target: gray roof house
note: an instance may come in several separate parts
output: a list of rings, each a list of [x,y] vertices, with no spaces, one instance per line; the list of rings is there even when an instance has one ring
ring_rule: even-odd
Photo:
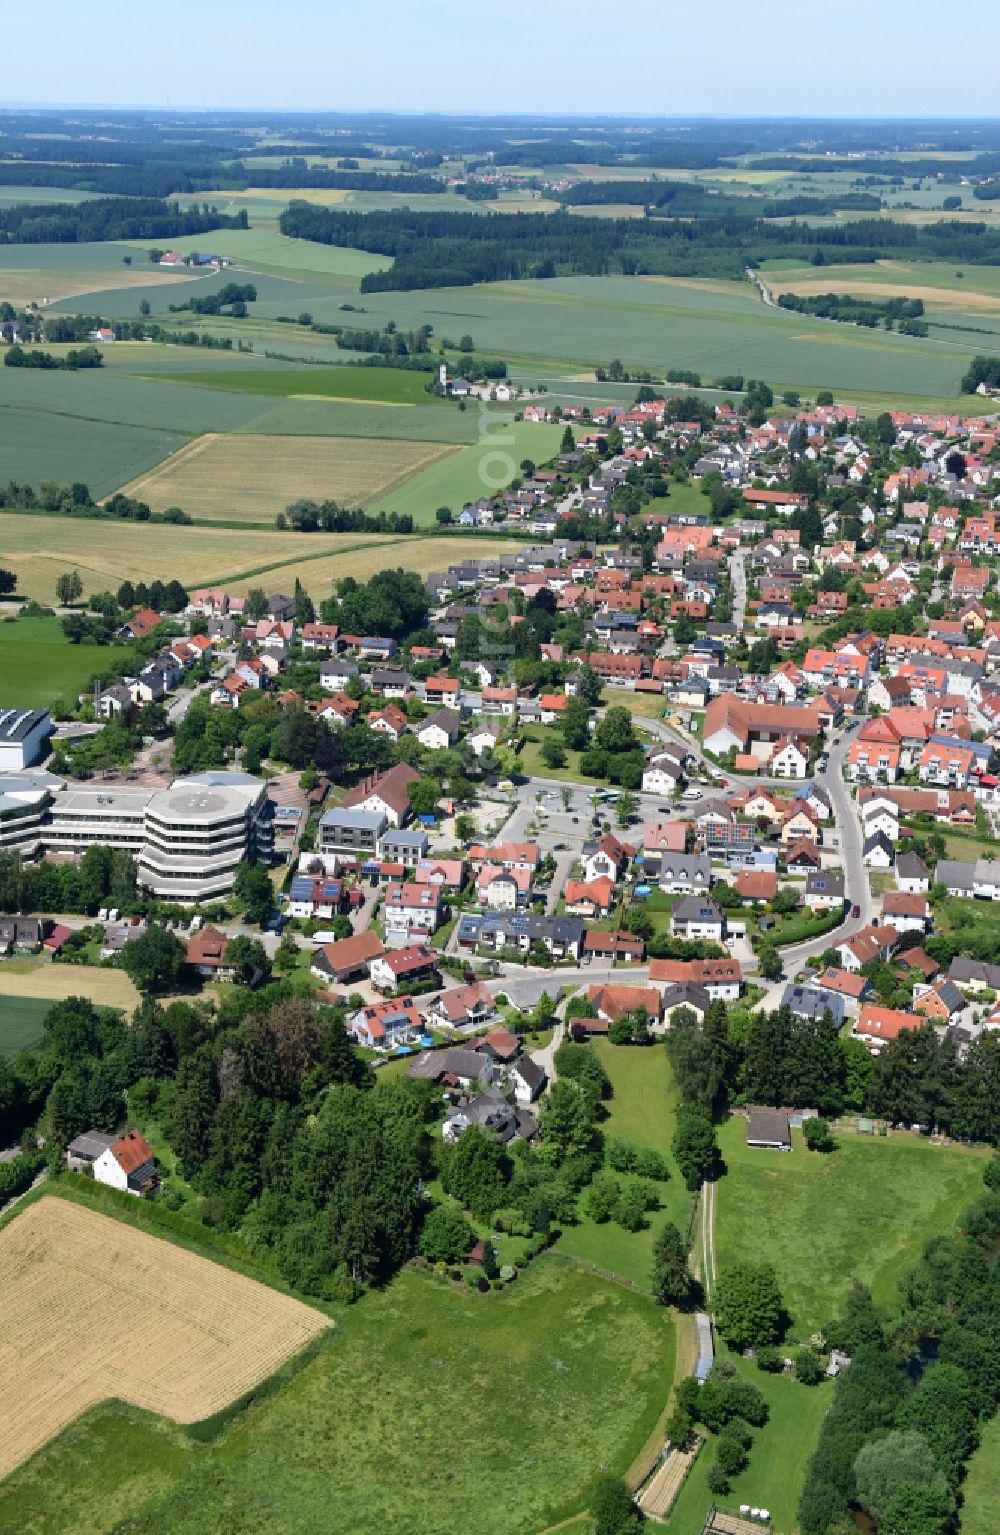
[[[782,996],[782,1003],[789,1006],[796,1016],[816,1021],[822,1018],[824,1012],[829,1011],[838,1029],[842,1026],[844,1019],[844,1002],[842,997],[831,991],[820,988],[796,984],[788,984]]]

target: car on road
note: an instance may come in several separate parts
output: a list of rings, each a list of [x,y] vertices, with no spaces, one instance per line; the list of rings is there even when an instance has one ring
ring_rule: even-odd
[[[578,824],[579,818],[577,815],[572,816],[572,821],[574,824]]]
[[[854,903],[852,910],[852,917],[856,918],[860,917],[861,913],[861,909],[859,903]]]
[[[657,813],[664,815],[669,815],[670,811],[669,807],[662,805],[656,807]]]
[[[567,846],[565,842],[559,842],[553,843],[553,851],[561,851],[566,850]]]

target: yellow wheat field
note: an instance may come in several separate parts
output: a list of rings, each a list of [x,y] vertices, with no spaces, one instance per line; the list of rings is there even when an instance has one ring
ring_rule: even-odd
[[[0,1476],[4,1476],[87,1409],[108,1398],[117,1398],[185,1424],[210,1416],[253,1388],[331,1323],[321,1312],[138,1229],[56,1197],[47,1197],[28,1208],[0,1232],[0,1371],[7,1407],[0,1445]]]
[[[124,493],[144,500],[156,511],[179,505],[196,518],[258,522],[273,527],[276,514],[296,499],[334,500],[352,507],[387,495],[421,469],[458,450],[453,445],[388,439],[270,435],[229,435],[208,433],[188,444],[154,468],[124,487]]]
[[[270,574],[268,588],[291,591],[297,578],[316,603],[331,595],[335,581],[351,576],[361,583],[383,569],[401,567],[422,577],[465,559],[509,553],[523,547],[518,541],[479,536],[410,537],[385,533],[375,536],[362,547],[288,563]],[[243,593],[262,582],[260,576],[248,576],[225,583],[232,592]]]

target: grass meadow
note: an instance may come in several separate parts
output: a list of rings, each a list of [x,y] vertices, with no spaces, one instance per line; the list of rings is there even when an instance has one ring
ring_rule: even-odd
[[[540,465],[558,452],[563,429],[559,426],[540,423],[513,422],[510,407],[486,404],[482,413],[484,434],[478,443],[464,447],[419,471],[389,494],[372,498],[373,508],[412,515],[416,526],[434,526],[436,508],[448,505],[456,517],[467,502],[490,496],[522,474],[520,463],[527,458]],[[479,410],[474,401],[464,415],[479,419]]]
[[[769,1420],[763,1428],[755,1430],[748,1468],[732,1480],[731,1490],[723,1500],[716,1499],[706,1486],[705,1473],[714,1460],[714,1449],[710,1439],[702,1446],[666,1522],[671,1535],[700,1535],[711,1503],[719,1502],[724,1509],[734,1511],[742,1504],[767,1508],[771,1513],[775,1535],[792,1535],[797,1528],[796,1512],[808,1462],[819,1436],[822,1420],[832,1400],[833,1382],[826,1382],[809,1389],[788,1376],[767,1374],[741,1358],[729,1355],[737,1370],[761,1390],[769,1405]]]
[[[967,1479],[963,1485],[963,1503],[960,1514],[960,1535],[994,1535],[997,1522],[997,1510],[1000,1506],[1000,1417],[995,1417],[982,1428],[980,1443],[969,1463]]]
[[[328,540],[332,535],[299,535],[299,545],[303,552],[301,557],[271,568],[282,589],[291,588],[297,578],[316,602],[329,595],[335,582],[349,575],[362,582],[384,568],[401,566],[423,576],[466,558],[512,552],[521,546],[517,541],[494,537],[454,535],[437,538],[385,534],[359,539],[354,535],[338,535],[348,542],[341,553],[327,554],[315,539]],[[260,573],[252,570],[226,580],[227,587],[238,594],[260,583]]]
[[[674,1163],[670,1149],[678,1097],[665,1049],[660,1043],[643,1048],[611,1046],[605,1039],[590,1043],[612,1080],[614,1095],[607,1105],[608,1117],[601,1127],[606,1137],[618,1137],[663,1153],[672,1169],[669,1181],[657,1185],[662,1208],[650,1214],[647,1229],[630,1234],[614,1222],[598,1224],[584,1214],[577,1225],[565,1227],[556,1249],[574,1258],[615,1273],[648,1291],[651,1283],[652,1247],[657,1231],[670,1219],[686,1234],[693,1202]],[[623,1184],[630,1181],[630,1175],[615,1174]]]
[[[384,367],[341,367],[332,368],[290,369],[272,368],[265,369],[249,368],[243,372],[229,371],[216,374],[207,370],[173,375],[173,382],[205,388],[284,399],[345,400],[369,405],[443,407],[437,398],[427,393],[425,386],[432,375],[420,372]]]
[[[109,652],[92,646],[74,646],[66,639],[57,618],[28,618],[0,622],[0,700],[5,707],[46,707],[59,697],[72,697],[87,685],[92,675],[108,663]],[[0,531],[4,520],[0,514]]]
[[[915,1261],[928,1238],[947,1230],[981,1185],[983,1156],[965,1148],[936,1146],[907,1132],[873,1138],[846,1133],[838,1135],[838,1150],[825,1156],[807,1151],[799,1133],[794,1131],[792,1153],[748,1149],[745,1140],[745,1120],[735,1116],[721,1128],[719,1138],[727,1170],[717,1189],[716,1245],[719,1270],[745,1257],[774,1264],[795,1337],[804,1338],[830,1320],[851,1282],[857,1278],[870,1287],[877,1303],[890,1301],[903,1268]]]
[[[460,1508],[480,1535],[530,1535],[577,1511],[597,1465],[624,1470],[641,1447],[666,1399],[673,1368],[673,1332],[668,1315],[650,1302],[548,1256],[537,1261],[507,1293],[485,1297],[405,1270],[384,1293],[372,1294],[335,1318],[337,1325],[280,1391],[234,1422],[217,1442],[180,1449],[177,1430],[129,1410],[100,1408],[69,1429],[4,1484],[3,1516],[25,1535],[109,1535],[127,1511],[131,1527],[150,1535],[203,1535],[265,1527],[276,1535],[303,1535],[334,1523],[340,1535],[392,1529],[399,1535],[450,1535]]]

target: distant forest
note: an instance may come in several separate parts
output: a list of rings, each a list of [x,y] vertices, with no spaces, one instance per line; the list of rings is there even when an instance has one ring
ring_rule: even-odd
[[[721,192],[698,183],[652,179],[625,181],[585,181],[575,184],[559,195],[559,201],[568,206],[615,204],[640,205],[672,217],[718,217],[722,216],[780,218],[830,215],[840,210],[859,212],[879,212],[882,198],[871,192],[849,192],[831,196],[802,195],[784,198]]]
[[[901,179],[935,176],[942,168],[933,151],[954,155],[948,171],[976,179],[1000,175],[1000,125],[995,121],[833,121],[571,118],[525,118],[391,114],[233,114],[105,110],[100,113],[16,110],[0,113],[0,184],[63,187],[115,196],[163,197],[253,186],[396,191],[416,194],[441,191],[446,183],[435,173],[447,158],[463,160],[472,172],[504,165],[546,172],[568,165],[649,170],[708,170],[729,168],[754,155],[758,168],[812,174],[869,174]],[[973,196],[997,197],[997,184],[983,181]],[[245,163],[262,156],[294,163],[262,167]],[[618,180],[613,201],[636,200]],[[302,166],[317,155],[337,161],[336,165]],[[369,162],[388,161],[385,172]],[[602,200],[589,191],[580,200]],[[369,161],[365,168],[343,162]]]
[[[770,258],[787,257],[822,264],[872,262],[889,255],[904,259],[946,260],[974,264],[1000,264],[1000,232],[980,223],[943,222],[925,226],[902,224],[887,218],[852,221],[817,228],[795,222],[779,225],[750,216],[686,221],[586,218],[563,213],[486,215],[471,213],[435,213],[403,209],[360,214],[296,202],[280,215],[280,228],[286,235],[392,256],[392,267],[363,276],[361,292],[416,289],[567,275],[645,274],[741,277],[746,267]]]
[[[176,205],[158,199],[128,198],[103,198],[74,204],[14,205],[0,208],[0,244],[73,243],[112,240],[152,240],[194,235],[223,228],[247,228],[248,224],[245,209],[230,217],[211,210],[184,212]]]

